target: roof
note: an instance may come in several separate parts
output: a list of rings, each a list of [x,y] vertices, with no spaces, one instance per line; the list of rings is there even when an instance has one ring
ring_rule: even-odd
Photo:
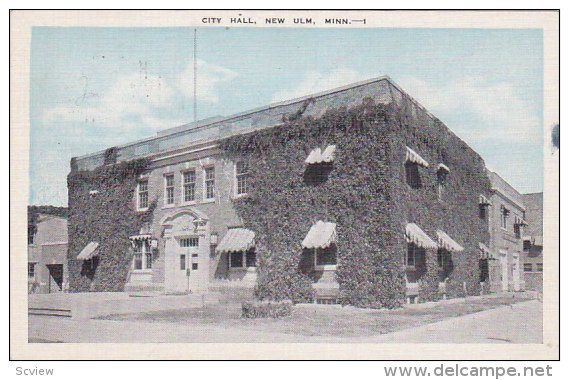
[[[329,109],[344,107],[350,108],[361,104],[363,99],[369,97],[382,104],[399,103],[406,99],[433,119],[437,119],[415,100],[405,92],[387,76],[382,76],[330,90],[285,101],[271,104],[225,117],[215,117],[161,131],[156,136],[122,145],[116,147],[118,161],[128,161],[136,158],[151,157],[182,149],[204,145],[234,135],[242,134],[283,124],[284,117],[289,115],[300,114],[304,116],[320,117]],[[74,158],[76,170],[90,170],[104,164],[105,151],[98,152]]]
[[[524,200],[521,194],[512,186],[498,174],[487,169],[487,174],[492,186],[492,191],[499,193],[514,204],[523,210],[525,209]]]

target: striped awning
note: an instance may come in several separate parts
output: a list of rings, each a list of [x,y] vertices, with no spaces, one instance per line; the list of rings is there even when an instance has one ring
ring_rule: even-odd
[[[302,242],[302,246],[309,249],[318,248],[327,248],[332,244],[336,242],[336,224],[329,222],[324,222],[320,220],[311,227],[308,233]]]
[[[523,240],[526,241],[528,241],[532,244],[530,245],[543,246],[543,237],[541,236],[523,236]]]
[[[425,167],[425,168],[429,166],[428,162],[421,157],[420,155],[410,148],[406,146],[406,162],[409,162]]]
[[[483,206],[487,206],[490,205],[490,200],[489,202],[488,198],[481,194],[479,196],[479,204]]]
[[[328,145],[323,151],[319,148],[313,149],[308,156],[305,161],[306,164],[311,164],[328,163],[333,162],[336,148],[336,145]]]
[[[98,248],[100,243],[96,242],[89,242],[83,249],[79,254],[77,257],[78,260],[89,260],[99,254]]]
[[[430,248],[437,249],[438,245],[420,228],[414,223],[407,223],[406,228],[405,235],[408,243],[412,243],[420,247],[425,248]]]
[[[465,250],[462,246],[455,241],[443,231],[441,230],[437,230],[437,235],[438,239],[439,247],[445,249],[449,251],[458,252]]]
[[[220,253],[246,251],[255,246],[255,234],[253,231],[243,228],[233,228],[229,229],[217,247],[216,252]]]
[[[137,235],[134,235],[129,237],[129,239],[134,241],[141,240],[148,240],[152,238],[152,235],[150,234],[141,234]]]
[[[515,224],[516,224],[520,226],[526,226],[528,225],[527,220],[526,222],[523,218],[515,217]]]
[[[444,164],[443,163],[439,163],[437,167],[437,171],[441,171],[441,170],[446,172],[449,173],[450,173],[450,169]]]
[[[493,258],[491,254],[490,249],[483,243],[479,242],[480,255],[480,259],[489,259]]]

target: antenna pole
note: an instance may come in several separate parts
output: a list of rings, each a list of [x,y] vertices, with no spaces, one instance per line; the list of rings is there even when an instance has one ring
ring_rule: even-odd
[[[194,122],[197,121],[197,28],[195,28],[194,31],[194,42],[193,59],[194,57],[193,64],[194,73],[193,94]]]

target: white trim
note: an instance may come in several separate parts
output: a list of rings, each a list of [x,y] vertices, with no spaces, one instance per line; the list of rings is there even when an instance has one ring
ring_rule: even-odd
[[[41,247],[46,246],[59,245],[63,245],[68,244],[68,241],[60,241],[58,242],[48,242],[40,244]]]
[[[314,267],[316,271],[335,271],[337,267],[337,264],[320,264],[322,265],[317,264],[317,261],[318,249],[322,249],[315,246],[314,251]],[[337,261],[337,256],[336,259]]]
[[[203,166],[202,171],[202,175],[203,179],[202,184],[202,202],[204,203],[208,203],[215,202],[216,198],[216,173],[215,164],[211,164]],[[207,177],[206,170],[209,169],[213,169],[213,197],[209,198],[207,198]]]
[[[147,202],[149,204],[150,204],[150,200],[149,181],[149,176],[144,177],[146,178],[139,178],[137,181],[136,191],[135,198],[136,207],[136,211],[143,212],[148,210],[149,208],[148,206],[144,208],[140,208],[140,183],[142,182],[146,182],[147,186],[147,188],[146,192],[148,197]]]
[[[244,161],[238,160],[233,163],[233,198],[235,199],[242,198],[248,196],[248,192],[240,194],[238,194],[238,186],[237,169],[237,165],[238,163],[242,163]],[[248,170],[246,175],[250,175]]]
[[[197,204],[197,185],[198,181],[197,180],[197,176],[198,168],[194,167],[189,167],[180,171],[180,187],[181,191],[180,194],[181,205],[193,205]],[[185,201],[185,189],[184,174],[194,171],[194,183],[193,181],[194,189],[194,199],[191,201]]]
[[[175,205],[175,173],[173,172],[166,172],[168,173],[163,173],[163,208],[172,207]],[[167,177],[169,177],[170,175],[173,179],[173,183],[171,187],[174,189],[173,194],[173,202],[168,204],[167,199],[168,201],[167,194],[167,189],[169,188],[167,185]]]

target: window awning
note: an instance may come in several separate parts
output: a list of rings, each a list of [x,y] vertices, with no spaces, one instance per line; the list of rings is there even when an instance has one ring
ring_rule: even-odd
[[[480,254],[480,258],[483,259],[488,259],[492,258],[492,256],[490,250],[485,244],[480,242],[479,244]]]
[[[450,169],[444,164],[443,163],[439,163],[437,167],[437,171],[441,171],[441,170],[446,172],[449,173],[450,173]]]
[[[440,248],[443,248],[449,251],[459,252],[464,250],[464,248],[459,244],[447,235],[445,232],[441,230],[437,230],[437,233],[439,245]]]
[[[220,253],[233,252],[246,251],[255,246],[255,234],[253,231],[243,228],[233,228],[229,229],[217,247],[216,252]]]
[[[308,156],[305,161],[306,164],[310,164],[329,163],[334,161],[334,156],[336,148],[336,145],[328,145],[323,151],[319,148],[313,149]]]
[[[410,162],[424,167],[427,168],[429,165],[427,161],[423,159],[420,155],[410,148],[406,146],[406,162]]]
[[[490,200],[489,202],[488,198],[481,194],[479,196],[479,204],[482,206],[486,206],[490,205]]]
[[[77,257],[78,260],[89,260],[94,257],[99,255],[99,250],[98,252],[99,243],[97,242],[89,242],[83,249],[79,254]]]
[[[336,242],[336,223],[319,221],[313,225],[304,239],[302,243],[302,247],[310,249],[315,248],[327,248],[332,244]]]
[[[527,221],[526,221],[522,218],[516,217],[515,220],[515,224],[522,226],[526,226],[528,225]]]
[[[129,239],[133,241],[142,240],[148,240],[152,238],[152,235],[150,234],[141,234],[137,235],[134,235],[129,237]]]
[[[405,234],[408,243],[412,243],[420,247],[425,248],[430,248],[437,249],[438,245],[420,228],[414,223],[408,223],[406,226],[406,230]]]
[[[523,240],[526,241],[528,241],[532,244],[530,245],[543,246],[543,237],[541,236],[523,236]]]

